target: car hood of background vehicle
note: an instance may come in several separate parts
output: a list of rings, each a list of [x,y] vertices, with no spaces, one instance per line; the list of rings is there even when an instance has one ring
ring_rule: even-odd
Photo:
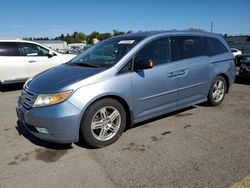
[[[75,57],[77,56],[74,54],[62,54],[63,61],[64,59],[65,61],[63,62],[67,62],[71,60]]]
[[[50,69],[39,74],[34,77],[30,83],[28,83],[28,87],[31,91],[39,93],[46,93],[57,92],[66,87],[72,84],[87,78],[100,72],[104,70],[103,68],[95,68],[76,66],[72,66],[67,64],[63,64],[56,67]]]

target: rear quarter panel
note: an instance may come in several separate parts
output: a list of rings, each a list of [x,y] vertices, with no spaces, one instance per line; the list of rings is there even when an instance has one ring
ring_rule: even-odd
[[[212,81],[219,75],[223,74],[227,76],[229,83],[229,87],[232,85],[235,79],[236,71],[236,69],[234,61],[234,57],[231,52],[229,52],[227,53],[218,55],[211,57],[212,75],[211,74]]]

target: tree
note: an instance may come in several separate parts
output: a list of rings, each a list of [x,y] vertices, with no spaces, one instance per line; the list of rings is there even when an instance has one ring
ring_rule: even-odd
[[[84,33],[78,32],[74,32],[71,36],[71,42],[74,43],[80,43],[86,40],[86,35]]]
[[[65,41],[65,37],[64,34],[62,34],[58,37],[55,37],[54,40],[60,40]]]
[[[70,35],[68,34],[70,33],[68,33],[65,38],[65,41],[68,43],[72,43],[72,39]]]
[[[125,32],[116,30],[113,30],[113,36],[116,36],[125,34]]]
[[[87,43],[91,44],[93,39],[95,38],[99,40],[100,40],[100,36],[99,32],[93,31],[91,34],[86,37]]]
[[[112,34],[110,33],[103,33],[99,35],[99,40],[101,41],[106,39],[112,37]]]
[[[95,39],[95,38],[101,41],[111,37],[125,34],[125,32],[116,30],[113,30],[113,33],[105,32],[107,33],[100,33],[96,31],[93,31],[91,34],[87,35],[83,34],[85,33],[75,31],[75,32],[71,34],[67,33],[67,35],[62,34],[59,36],[54,38],[54,40],[59,40],[66,41],[68,44],[73,43],[80,43],[84,41],[85,41],[89,44],[92,44],[93,39]],[[128,31],[128,33],[132,32],[133,31]]]

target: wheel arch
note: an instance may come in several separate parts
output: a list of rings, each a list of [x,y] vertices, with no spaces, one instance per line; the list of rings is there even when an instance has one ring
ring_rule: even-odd
[[[225,79],[227,88],[226,93],[230,92],[229,91],[230,83],[228,75],[224,74],[226,73],[222,73],[218,75],[217,76],[216,78],[220,76],[221,76]]]
[[[81,122],[85,114],[86,110],[87,109],[94,103],[100,100],[108,98],[114,99],[118,101],[123,106],[126,113],[126,121],[127,119],[126,124],[125,131],[131,127],[132,127],[133,123],[133,113],[130,108],[129,105],[126,100],[122,97],[117,95],[112,94],[108,94],[110,95],[100,96],[97,98],[96,98],[89,103],[82,114],[81,118]]]

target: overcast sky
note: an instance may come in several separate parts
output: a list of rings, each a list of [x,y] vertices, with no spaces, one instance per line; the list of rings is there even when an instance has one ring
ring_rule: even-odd
[[[112,32],[113,29],[125,31],[131,30],[135,31],[154,30],[167,30],[176,29],[180,30],[187,29],[191,27],[196,28],[200,28],[210,32],[211,21],[214,23],[213,31],[218,33],[239,34],[250,34],[250,0],[174,0],[170,1],[166,0],[93,0],[89,1],[81,0],[72,0],[68,1],[58,0],[3,0],[0,4],[0,37],[53,37],[58,36],[62,33],[67,34],[76,31],[88,34],[93,31],[104,32]]]

